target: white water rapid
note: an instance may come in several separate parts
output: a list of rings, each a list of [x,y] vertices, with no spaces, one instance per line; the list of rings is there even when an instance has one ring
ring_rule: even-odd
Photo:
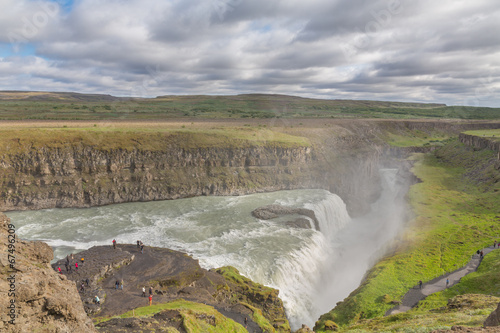
[[[312,327],[320,315],[330,310],[358,286],[364,274],[383,251],[387,243],[396,236],[402,225],[402,209],[396,208],[398,187],[394,170],[382,170],[384,193],[375,205],[372,213],[362,219],[351,219],[342,200],[336,195],[323,190],[295,190],[235,197],[203,197],[165,201],[121,204],[83,209],[54,209],[35,211],[11,212],[7,214],[16,226],[18,235],[25,239],[45,241],[54,248],[56,258],[97,245],[110,245],[113,238],[122,243],[133,243],[141,239],[146,245],[165,247],[186,252],[198,259],[204,268],[209,268],[233,265],[244,275],[257,282],[279,289],[292,327],[296,329],[303,323]],[[264,221],[252,217],[251,210],[270,204],[279,204],[292,207],[313,209],[319,222],[321,232],[311,229],[299,229],[285,226],[283,219]]]

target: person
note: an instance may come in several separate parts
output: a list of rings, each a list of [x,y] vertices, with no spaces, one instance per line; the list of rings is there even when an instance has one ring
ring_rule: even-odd
[[[247,318],[246,316],[244,319],[245,328],[246,327],[248,319]]]
[[[145,286],[143,286],[142,291],[142,296],[145,297],[146,295],[146,291]]]
[[[141,241],[137,240],[137,248],[140,248],[140,242]]]
[[[149,291],[149,295],[152,295],[153,294],[153,290],[151,286],[150,285]]]
[[[123,289],[123,284],[124,286],[123,280],[123,278],[120,282],[120,287],[122,291]]]
[[[149,297],[149,306],[153,305],[152,304],[152,294],[150,294]]]
[[[141,254],[143,254],[144,245],[141,241],[140,250],[141,248]]]
[[[419,282],[419,288],[422,289],[422,288],[423,283],[421,279]]]
[[[480,254],[480,259],[483,259],[484,253],[481,249]]]
[[[114,238],[112,242],[113,244],[113,248],[116,249],[116,241]]]
[[[115,289],[117,290],[119,287],[119,282],[117,279],[115,282]]]
[[[84,258],[82,256],[81,260],[81,264],[82,266],[84,262]]]
[[[96,294],[94,301],[96,304],[100,304],[100,300],[98,296]]]
[[[446,280],[446,288],[448,288],[450,282],[448,278]]]
[[[69,264],[67,261],[65,264],[66,272],[70,271],[69,270]]]
[[[75,262],[75,270],[78,271],[78,262]]]
[[[60,266],[59,268],[58,266],[58,271],[61,275],[62,273]]]
[[[495,240],[494,245],[493,247],[496,248],[497,242]]]
[[[66,262],[69,266],[70,261],[69,256],[68,254],[66,258]]]
[[[85,287],[83,282],[82,282],[80,287],[80,291],[83,292],[85,291]]]
[[[85,281],[87,286],[89,286],[89,284],[90,282],[88,278],[87,277]]]
[[[74,260],[74,256],[72,252],[71,255],[71,260]]]

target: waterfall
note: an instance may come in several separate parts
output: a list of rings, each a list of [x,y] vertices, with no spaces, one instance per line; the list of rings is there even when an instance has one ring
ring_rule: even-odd
[[[349,223],[350,219],[345,204],[339,196],[326,192],[326,196],[322,201],[304,204],[305,208],[313,210],[319,223],[321,232],[315,232],[309,239],[306,245],[280,258],[276,263],[276,270],[273,275],[272,284],[280,289],[280,296],[283,300],[292,328],[298,328],[303,323],[311,325],[317,320],[320,310],[316,305],[315,295],[320,287],[325,266],[335,255],[332,241],[337,233]]]

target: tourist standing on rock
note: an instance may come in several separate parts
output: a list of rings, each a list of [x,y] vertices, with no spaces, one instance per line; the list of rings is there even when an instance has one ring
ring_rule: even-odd
[[[116,249],[116,241],[114,238],[112,242],[113,244],[113,248]]]
[[[83,292],[85,291],[85,287],[83,281],[81,284],[80,291]]]
[[[71,260],[74,260],[74,256],[72,252],[71,255]]]
[[[423,283],[421,279],[419,282],[419,288],[422,289],[422,288]]]
[[[446,280],[446,288],[448,288],[450,282],[448,278]]]
[[[137,240],[137,248],[140,248],[140,242],[141,241]]]
[[[143,254],[144,245],[141,240],[140,245],[141,254]]]
[[[117,290],[119,287],[119,282],[117,279],[115,282],[115,289]]]
[[[81,261],[81,265],[85,264],[84,263],[84,259],[82,256]]]
[[[484,256],[484,253],[482,249],[480,252],[480,259],[482,260]]]
[[[151,286],[150,285],[149,291],[149,295],[152,295],[153,294],[153,290]]]
[[[66,272],[70,271],[69,270],[69,264],[67,261],[65,264]]]
[[[150,294],[149,297],[149,306],[153,305],[152,304],[152,294]]]
[[[146,291],[145,286],[143,286],[142,291],[142,296],[145,297],[146,297]]]
[[[75,270],[78,271],[78,262],[75,262]]]
[[[120,287],[122,291],[123,289],[124,283],[122,278],[122,280],[120,282]]]
[[[62,273],[60,266],[59,268],[58,266],[58,271],[61,275]]]
[[[89,282],[90,282],[88,278],[87,277],[85,281],[87,286],[89,286]]]
[[[100,300],[98,296],[96,294],[94,301],[95,303],[100,305]]]

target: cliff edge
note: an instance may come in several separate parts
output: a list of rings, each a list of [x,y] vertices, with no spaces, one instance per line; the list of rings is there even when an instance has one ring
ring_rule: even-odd
[[[53,251],[48,245],[42,242],[34,242],[24,241],[16,238],[15,228],[4,214],[0,212],[0,309],[0,331],[16,333],[31,332],[97,332],[84,310],[74,283],[68,280],[65,276],[57,274],[50,266],[50,262],[53,258]]]

